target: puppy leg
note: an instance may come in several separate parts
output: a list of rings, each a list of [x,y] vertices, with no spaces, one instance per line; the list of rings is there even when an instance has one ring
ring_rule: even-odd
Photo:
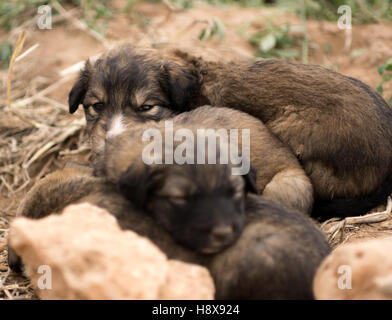
[[[310,214],[313,201],[313,189],[310,180],[302,169],[295,168],[297,169],[286,169],[281,171],[276,174],[263,190],[262,195],[265,198],[282,204],[289,208],[295,209],[301,212]]]

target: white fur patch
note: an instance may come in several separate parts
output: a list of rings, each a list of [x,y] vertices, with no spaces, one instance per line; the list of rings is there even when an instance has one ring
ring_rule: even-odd
[[[110,128],[107,132],[106,134],[106,138],[112,138],[118,135],[119,135],[125,131],[126,127],[124,122],[124,118],[122,114],[120,114],[114,116],[111,121]]]

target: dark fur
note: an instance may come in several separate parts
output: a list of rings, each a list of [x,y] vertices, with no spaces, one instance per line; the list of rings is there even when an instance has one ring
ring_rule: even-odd
[[[217,253],[236,241],[243,228],[245,220],[245,212],[244,208],[245,196],[244,184],[241,177],[234,180],[230,178],[230,167],[222,165],[188,165],[180,166],[175,164],[159,167],[144,166],[144,170],[133,170],[132,165],[121,177],[119,183],[121,193],[153,217],[155,221],[166,229],[178,243],[197,251],[204,253]],[[135,185],[136,181],[141,182]]]
[[[167,119],[192,106],[202,103],[203,99],[196,99],[200,94],[196,75],[179,64],[162,57],[152,50],[140,49],[125,45],[109,51],[92,64],[88,62],[70,93],[69,98],[70,112],[74,112],[81,102],[84,106],[92,147],[94,168],[98,166],[97,162],[105,151],[105,142],[116,118],[120,116],[128,129],[144,123],[145,128],[154,127],[153,121],[160,121]],[[251,163],[257,174],[257,184],[259,191],[265,197],[305,213],[310,213],[313,201],[313,192],[311,183],[292,152],[275,137],[269,131],[260,121],[244,113],[229,109],[216,109],[207,106],[200,110],[179,115],[173,118],[177,127],[215,129],[251,129]],[[120,147],[113,151],[118,153],[119,148],[138,156],[131,140],[127,148]],[[146,103],[156,105],[153,109],[146,111],[138,111],[138,107]],[[93,105],[98,102],[103,104],[101,110],[94,109]],[[130,155],[124,154],[123,159]]]
[[[128,201],[119,194],[111,184],[104,182],[99,178],[88,176],[85,171],[77,168],[69,168],[64,171],[60,171],[50,174],[37,184],[28,194],[19,210],[18,215],[39,219],[55,211],[60,212],[67,203],[88,202],[106,209],[115,216],[123,229],[129,229],[149,238],[171,258],[203,265],[209,269],[215,282],[217,299],[313,299],[312,286],[314,273],[324,257],[329,253],[329,248],[322,233],[306,218],[295,211],[288,210],[270,201],[251,195],[246,199],[246,225],[242,234],[233,246],[215,255],[200,255],[175,243],[171,236],[149,217],[135,209]],[[14,271],[19,266],[11,247],[9,253],[9,265]],[[39,217],[36,208],[27,204],[36,203],[36,198],[48,200],[40,206]],[[64,206],[60,205],[60,195],[64,196]]]
[[[227,151],[223,148],[218,149],[218,159],[217,164],[146,164],[142,158],[142,153],[148,142],[143,142],[141,138],[145,129],[158,128],[165,140],[163,123],[147,123],[127,130],[120,134],[105,139],[105,150],[101,159],[97,159],[95,166],[95,174],[104,177],[110,182],[118,185],[121,192],[128,199],[139,209],[146,211],[161,225],[170,232],[174,239],[181,244],[198,251],[205,253],[216,253],[234,242],[242,230],[245,219],[244,206],[247,191],[257,193],[256,178],[253,170],[243,176],[231,175],[232,164],[219,164],[219,156]],[[196,153],[200,150],[195,140],[192,144]],[[158,156],[165,156],[165,144]],[[180,142],[173,142],[176,147]]]
[[[301,162],[314,187],[316,201],[314,215],[323,217],[355,215],[365,213],[373,207],[384,202],[392,190],[392,110],[379,94],[360,81],[318,66],[296,64],[281,60],[271,60],[237,63],[225,63],[207,62],[177,51],[177,53],[199,72],[201,99],[207,99],[210,104],[238,109],[246,112],[262,120],[268,128],[288,146]]]

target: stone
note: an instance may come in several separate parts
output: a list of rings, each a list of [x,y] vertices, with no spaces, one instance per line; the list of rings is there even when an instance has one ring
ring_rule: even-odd
[[[12,222],[10,232],[10,244],[22,258],[26,268],[26,272],[41,299],[212,299],[214,295],[213,281],[207,269],[201,266],[168,260],[164,253],[148,239],[128,230],[122,231],[113,216],[101,208],[86,203],[68,206],[60,215],[53,215],[37,220],[19,217]]]
[[[210,290],[213,285],[211,282],[211,277],[208,270],[199,266],[174,260],[169,260],[169,274],[167,280],[160,293],[160,298],[168,300],[181,298],[185,300],[200,299],[204,299],[209,300],[214,299],[214,290]]]
[[[390,253],[392,250],[392,238],[383,238],[385,239],[364,240],[342,245],[338,247],[323,261],[315,275],[313,288],[316,299],[340,300],[342,299],[346,300],[357,299],[361,300],[384,299],[392,299],[392,257]]]

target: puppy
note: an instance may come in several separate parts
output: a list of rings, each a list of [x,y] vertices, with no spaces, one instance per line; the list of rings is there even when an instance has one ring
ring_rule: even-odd
[[[183,53],[177,52],[199,75],[201,96],[194,100],[207,99],[210,104],[238,109],[246,112],[262,120],[269,129],[296,154],[313,184],[315,196],[314,214],[319,217],[344,216],[361,214],[382,203],[392,191],[392,110],[379,94],[360,81],[318,66],[297,64],[281,60],[268,60],[238,63],[206,62]]]
[[[147,122],[146,127],[153,127],[153,121],[163,121],[192,106],[196,106],[203,102],[203,99],[192,100],[201,95],[198,89],[198,78],[179,64],[161,56],[155,51],[144,49],[138,49],[128,45],[124,45],[107,52],[93,64],[88,61],[78,80],[70,92],[69,99],[70,113],[74,112],[83,103],[93,154],[93,165],[96,169],[100,165],[96,163],[105,151],[105,141],[138,124]],[[311,210],[313,199],[311,183],[291,151],[270,133],[261,122],[243,113],[228,109],[215,109],[206,106],[199,112],[178,118],[177,127],[191,126],[194,131],[198,128],[215,129],[251,129],[251,152],[250,159],[252,166],[256,169],[258,190],[267,198],[276,201],[305,213]],[[135,151],[134,145],[123,150],[127,152]],[[126,161],[127,167],[121,167],[124,171],[132,162]],[[115,152],[123,148],[119,146]],[[127,153],[124,157],[131,156]]]
[[[72,167],[48,175],[30,190],[20,207],[17,215],[38,219],[54,212],[59,212],[69,203],[89,202],[107,210],[114,215],[123,229],[129,229],[149,238],[170,258],[206,266],[210,271],[215,282],[217,299],[313,299],[312,282],[317,268],[330,249],[322,233],[304,215],[257,196],[249,194],[245,202],[246,220],[244,230],[236,242],[229,248],[213,255],[204,255],[177,244],[168,232],[144,213],[139,211],[127,200],[118,193],[113,185],[101,179],[88,174],[89,170],[79,167]],[[9,249],[9,266],[14,270],[21,266],[11,247]],[[30,205],[41,201],[45,199],[44,205],[38,207]],[[65,202],[61,206],[62,196]]]
[[[248,190],[261,193],[264,197],[305,213],[309,213],[312,205],[312,185],[293,154],[276,139],[260,121],[244,113],[226,108],[216,108],[208,106],[204,106],[189,112],[185,112],[170,119],[172,127],[165,121],[123,125],[123,132],[117,135],[107,132],[105,139],[105,151],[100,164],[96,164],[96,173],[107,177],[113,183],[118,183],[120,179],[127,190],[127,197],[139,201],[143,200],[151,204],[151,199],[146,200],[144,195],[153,196],[154,184],[155,180],[157,185],[165,186],[162,179],[169,179],[172,186],[178,185],[177,190],[174,186],[170,192],[163,192],[167,195],[171,193],[184,200],[187,196],[185,185],[199,183],[198,187],[189,188],[199,191],[204,190],[210,194],[215,187],[213,184],[223,179],[215,177],[214,169],[221,177],[225,176],[216,165],[204,168],[199,162],[208,163],[211,154],[214,162],[219,163],[225,158],[228,164],[233,165],[232,161],[239,162],[235,166],[247,171],[244,177],[247,184]],[[179,159],[189,167],[182,169],[172,160],[165,165],[146,164],[143,159],[143,153],[151,143],[141,138],[150,131],[159,132],[160,149],[158,156],[160,163],[165,162],[165,158],[171,148],[178,157],[178,148],[181,152]],[[226,168],[226,178],[228,187],[236,178]],[[166,134],[173,141],[174,145],[166,145]],[[185,159],[183,155],[184,151],[188,157],[188,150],[192,155],[191,159]],[[216,141],[216,150],[209,149]],[[163,172],[159,174],[160,179],[154,179],[157,175],[156,171]],[[188,179],[188,182],[177,183],[176,179],[180,181]],[[120,176],[127,170],[127,177]],[[143,190],[144,184],[148,184],[148,188]],[[199,160],[199,153],[203,154]]]
[[[90,134],[93,151],[98,153],[103,150],[103,142],[100,137],[110,128],[114,133],[122,124],[166,119],[182,111],[191,104],[191,97],[200,96],[197,76],[185,70],[175,59],[173,55],[168,58],[153,50],[138,48],[125,44],[108,51],[92,64],[88,59],[82,72],[69,94],[69,112],[73,114],[82,103],[87,121],[87,130]],[[192,101],[199,106],[203,101]]]
[[[376,92],[360,81],[317,66],[295,64],[279,60],[236,63],[207,62],[177,51],[175,60],[158,58],[156,53],[149,51],[142,52],[129,46],[123,46],[103,57],[96,67],[88,64],[70,94],[70,111],[74,112],[79,104],[83,103],[88,117],[89,109],[106,109],[121,108],[137,119],[156,118],[175,113],[208,104],[242,110],[262,120],[269,129],[296,155],[313,184],[315,196],[313,215],[324,219],[334,216],[347,216],[361,214],[383,202],[392,190],[392,130],[391,125],[392,111],[386,102]],[[130,97],[136,92],[145,92],[145,97],[139,101],[160,98],[154,103],[137,108],[134,99],[123,99],[124,94],[116,94],[118,102],[105,92],[117,92],[119,82],[127,85]],[[100,95],[85,94],[98,83],[96,79],[107,86],[100,85]],[[98,120],[107,126],[110,121]],[[157,101],[170,102],[165,104]]]

